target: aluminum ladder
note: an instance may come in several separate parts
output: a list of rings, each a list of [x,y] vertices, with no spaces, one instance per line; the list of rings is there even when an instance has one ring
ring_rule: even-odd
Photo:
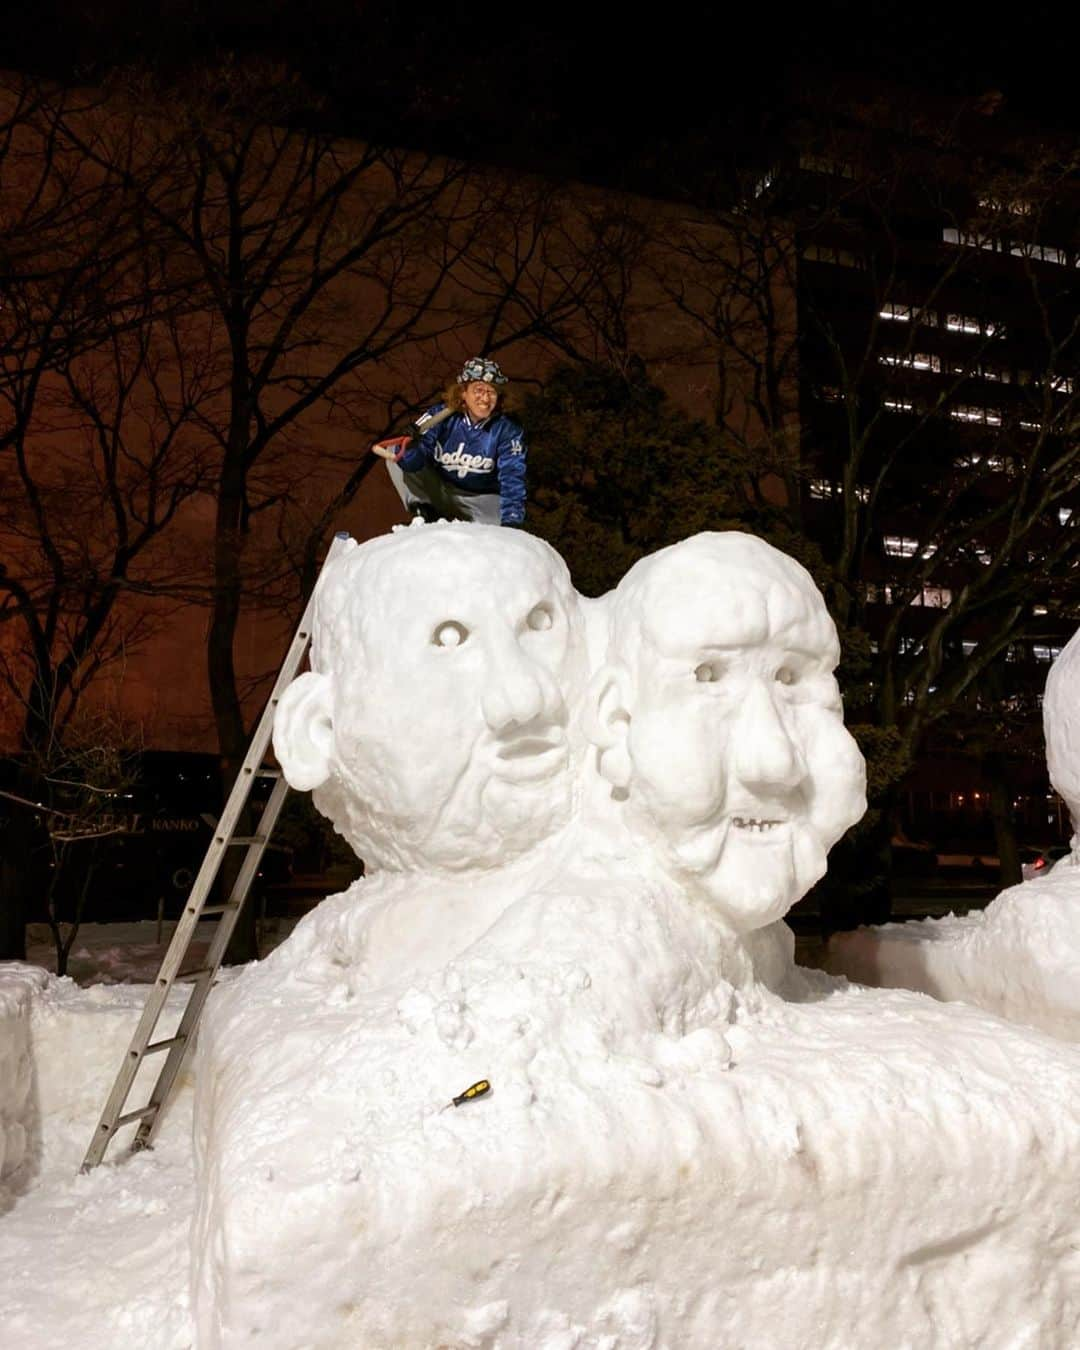
[[[317,584],[312,592],[251,741],[127,1051],[84,1158],[82,1173],[100,1164],[113,1137],[126,1125],[139,1122],[131,1146],[132,1152],[151,1146],[164,1107],[191,1045],[204,1006],[289,789],[280,769],[265,766],[276,707],[285,689],[295,677],[308,651]],[[151,1040],[176,980],[191,980],[191,992],[175,1033],[157,1041]],[[132,1111],[123,1110],[139,1070],[146,1056],[165,1053],[165,1059],[146,1105]],[[227,900],[219,904],[206,904],[227,848],[242,847],[247,851]],[[276,779],[253,835],[237,835],[237,824],[257,779]],[[221,916],[201,968],[180,973],[201,918]],[[351,536],[339,532],[331,544],[322,570],[344,549]]]

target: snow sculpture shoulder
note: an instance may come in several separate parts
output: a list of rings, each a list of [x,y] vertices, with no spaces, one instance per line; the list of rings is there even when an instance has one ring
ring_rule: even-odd
[[[827,851],[865,811],[865,766],[857,746],[843,724],[839,690],[833,673],[840,654],[835,629],[812,578],[798,563],[753,535],[704,533],[641,560],[628,573],[612,596],[609,659],[593,680],[590,693],[590,734],[599,749],[599,771],[622,800],[630,828],[650,840],[683,883],[716,906],[736,930],[746,932],[778,920],[825,872]]]
[[[320,582],[313,627],[311,670],[292,683],[279,704],[273,746],[292,787],[313,791],[316,804],[368,865],[395,871],[483,869],[515,858],[566,824],[571,816],[578,774],[577,710],[586,680],[583,622],[566,567],[553,549],[530,535],[492,527],[446,524],[401,530],[350,549],[326,569]]]

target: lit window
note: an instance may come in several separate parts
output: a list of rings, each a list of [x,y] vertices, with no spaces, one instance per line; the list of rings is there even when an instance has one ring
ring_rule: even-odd
[[[962,469],[970,469],[978,467],[982,461],[982,456],[978,453],[970,453],[956,457],[955,464],[956,467]]]
[[[1061,655],[1062,648],[1060,645],[1040,644],[1032,644],[1032,653],[1035,661],[1043,663],[1048,663],[1054,660]]]
[[[1049,379],[1048,383],[1052,391],[1061,393],[1070,394],[1074,393],[1074,382],[1072,378],[1067,376],[1054,376]]]
[[[1001,414],[994,410],[972,405],[959,405],[949,410],[949,416],[955,420],[967,423],[976,423],[994,426],[1000,426],[1002,422]]]
[[[809,494],[812,499],[830,499],[839,494],[839,485],[827,479],[810,479],[809,484]]]
[[[980,378],[988,381],[1010,383],[1012,382],[1012,376],[1009,370],[977,363],[969,366],[962,363],[956,363],[952,368],[954,373],[972,378]]]
[[[851,179],[856,177],[855,168],[849,163],[824,155],[815,154],[810,152],[804,152],[799,155],[799,167],[807,171],[833,175]]]
[[[822,386],[819,391],[820,396],[824,402],[839,402],[843,399],[840,389],[834,386]]]
[[[869,649],[871,653],[875,655],[879,653],[879,644],[878,640],[873,638],[869,640]]]
[[[924,547],[920,553],[920,557],[925,560],[932,558],[938,552],[938,544],[931,542]]]
[[[1009,252],[1015,255],[1064,266],[1068,264],[1068,259],[1064,250],[1048,245],[1021,242],[1009,246]]]
[[[938,327],[938,316],[936,312],[931,310],[921,310],[913,305],[896,302],[884,302],[878,312],[878,317],[886,321],[909,322],[914,322],[927,327]]]
[[[870,487],[867,485],[856,485],[854,490],[856,498],[861,504],[868,504],[870,497]]]
[[[1041,605],[1035,605],[1032,609],[1032,614],[1035,616],[1045,616],[1048,612],[1047,606]]]
[[[1023,661],[1024,657],[1024,649],[1021,643],[1010,643],[1006,650],[1005,657],[1007,663],[1015,663]]]
[[[913,689],[909,689],[904,693],[902,701],[904,705],[912,706],[915,701],[915,692]]]
[[[989,549],[981,545],[973,545],[973,551],[980,564],[987,567],[992,561],[992,555]]]
[[[884,535],[883,540],[884,552],[890,556],[909,558],[915,556],[919,547],[919,541],[913,537],[897,535]]]
[[[1031,203],[1019,198],[1004,199],[990,195],[978,197],[978,204],[981,209],[996,212],[1003,212],[1016,216],[1027,216],[1031,214],[1033,208]]]
[[[1041,430],[1043,425],[1041,421],[1028,419],[1020,419],[1019,425],[1022,430],[1037,432]]]
[[[998,321],[985,319],[975,315],[956,313],[948,313],[945,319],[945,326],[948,331],[994,337],[1004,337],[1006,332],[1005,325]]]
[[[929,608],[946,608],[951,604],[952,596],[951,588],[937,586],[926,586],[915,602]]]
[[[914,637],[907,637],[901,636],[899,639],[899,650],[900,654],[917,654],[921,653],[923,646],[922,640]]]
[[[942,235],[943,241],[950,244],[996,252],[1002,252],[1060,265],[1068,265],[1068,256],[1065,251],[1053,246],[1036,243],[1020,242],[1010,243],[1000,238],[975,232],[964,232],[952,227],[944,227]],[[1080,257],[1073,265],[1080,265]]]
[[[914,412],[914,404],[910,401],[896,398],[883,400],[883,406],[890,411],[903,412]]]
[[[837,246],[813,243],[803,246],[802,255],[805,260],[828,263],[844,267],[862,270],[866,265],[865,259],[851,251]]]
[[[1069,507],[1060,507],[1058,510],[1058,518],[1059,524],[1063,526],[1068,524],[1074,513],[1074,509]]]
[[[986,466],[990,471],[997,472],[1009,472],[1011,469],[1011,463],[1007,456],[995,455],[991,455],[986,458]]]
[[[877,357],[880,364],[924,371],[940,372],[941,368],[940,358],[934,354],[919,353],[907,354],[883,353]]]
[[[752,194],[755,199],[760,197],[766,193],[775,181],[778,171],[778,166],[773,165],[762,177],[757,180],[752,189]]]
[[[976,650],[977,642],[972,640],[962,640],[961,645],[963,656],[969,656]]]

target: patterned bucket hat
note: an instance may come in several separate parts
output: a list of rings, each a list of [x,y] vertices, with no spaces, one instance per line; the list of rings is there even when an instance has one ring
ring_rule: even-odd
[[[462,385],[476,381],[483,381],[497,386],[507,384],[507,379],[496,362],[488,358],[476,357],[467,360],[457,378],[457,383]]]

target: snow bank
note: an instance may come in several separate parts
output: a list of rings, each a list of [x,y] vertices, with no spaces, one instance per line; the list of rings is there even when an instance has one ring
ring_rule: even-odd
[[[17,1183],[30,1161],[37,1120],[33,1099],[33,1059],[30,1043],[30,1010],[34,994],[43,988],[48,978],[43,971],[17,963],[0,963],[0,1206],[9,1187]]]
[[[945,1001],[960,1000],[1067,1040],[1080,1040],[1080,870],[1069,860],[1063,860],[1047,876],[1004,891],[983,912],[836,933],[829,941],[824,968],[865,985],[918,990]]]
[[[78,1168],[149,993],[147,986],[97,985],[83,990],[69,978],[57,978],[34,966],[5,962],[0,965],[0,1121],[5,1179],[24,1182],[28,1172],[55,1167]],[[183,1134],[190,1127],[191,1079],[185,1072],[161,1128]],[[167,1034],[179,1020],[185,995],[176,990],[161,1022],[162,1034]],[[140,1071],[131,1096],[132,1105],[143,1103],[155,1069],[148,1061]],[[115,1147],[122,1148],[128,1132],[122,1132]]]

